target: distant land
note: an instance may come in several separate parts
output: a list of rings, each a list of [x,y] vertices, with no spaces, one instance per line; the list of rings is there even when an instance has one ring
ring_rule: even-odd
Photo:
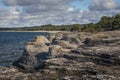
[[[94,32],[107,31],[120,30],[120,14],[118,14],[116,15],[111,17],[105,16],[103,16],[99,22],[95,23],[83,24],[85,25],[78,24],[64,25],[54,25],[50,24],[38,26],[29,27],[25,27],[11,28],[0,28],[0,31],[80,31],[78,32],[82,31],[89,32]]]

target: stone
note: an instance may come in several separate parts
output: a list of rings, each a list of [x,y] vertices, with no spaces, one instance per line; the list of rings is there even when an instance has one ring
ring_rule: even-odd
[[[56,57],[61,56],[61,51],[62,47],[58,45],[53,45],[49,47],[49,54],[51,58],[55,58]]]
[[[63,80],[79,80],[79,77],[75,76],[66,76],[61,79]]]
[[[13,65],[20,68],[20,69],[24,69],[29,71],[34,69],[36,64],[37,64],[37,58],[36,60],[35,56],[32,55],[27,52],[27,50],[25,50],[23,54],[17,61],[13,62]]]
[[[93,40],[90,38],[86,38],[84,42],[83,43],[88,46],[93,46],[94,44],[93,45]]]
[[[77,48],[79,46],[75,44],[70,44],[70,42],[69,41],[59,40],[54,40],[53,44],[62,46],[63,48],[68,49]]]
[[[59,40],[55,39],[53,42],[54,45],[59,45],[63,47],[64,47],[70,44],[68,41]]]
[[[51,44],[54,38],[55,38],[55,34],[54,33],[50,33],[48,37],[47,38],[50,42]]]
[[[20,69],[25,71],[26,72],[32,72],[36,71],[36,68],[40,67],[40,66],[37,59],[34,55],[31,54],[25,49],[23,54],[18,60],[13,62],[13,66],[14,66]],[[41,66],[43,66],[42,63]]]
[[[49,59],[45,61],[47,64],[52,65],[62,65],[69,60],[65,59],[66,58],[52,58],[54,59]]]
[[[102,33],[102,35],[97,35],[99,34],[97,32],[94,36],[94,33],[87,33],[85,32],[81,33],[75,32],[73,33],[63,33],[61,34],[57,33],[53,35],[50,40],[51,43],[49,43],[52,45],[46,45],[46,43],[44,43],[44,41],[37,45],[38,44],[30,44],[26,45],[26,51],[24,51],[23,55],[18,60],[13,63],[17,68],[17,69],[11,69],[9,68],[0,70],[1,71],[0,76],[0,80],[5,80],[9,79],[16,80],[22,79],[20,80],[102,80],[106,79],[105,80],[111,79],[109,80],[120,80],[120,54],[120,47],[118,43],[120,39],[118,33],[117,35],[111,32],[108,35],[108,32],[103,32],[99,33],[100,34]],[[82,40],[83,44],[81,47],[80,44]],[[29,73],[27,73],[21,72],[20,71],[25,71]],[[35,73],[30,73],[30,72],[34,72]],[[109,37],[106,36],[110,35],[109,36]],[[33,42],[38,42],[36,41],[35,41]],[[18,68],[19,71],[17,71]],[[53,41],[53,44],[51,44],[52,43]],[[104,35],[105,33],[105,37]],[[113,45],[114,43],[114,47]]]
[[[37,45],[46,44],[50,44],[50,42],[45,36],[39,35],[41,36],[36,36],[34,40],[32,41],[34,42],[27,42],[27,44]]]
[[[41,44],[39,45],[26,45],[26,49],[28,52],[29,53],[35,55],[40,54],[38,53],[48,52],[49,51],[49,47],[47,45]]]
[[[69,36],[63,36],[61,40],[68,41],[69,41],[70,44],[74,44],[78,45],[82,43],[81,42],[79,38],[73,35]]]
[[[41,59],[40,58],[38,62],[38,54],[40,54],[44,55],[42,54],[47,55],[44,53],[48,53],[49,47],[46,45],[50,43],[48,39],[46,37],[42,36],[37,36],[34,41],[35,42],[28,42],[28,44],[26,46],[23,54],[18,60],[13,62],[13,65],[19,68],[19,69],[23,69],[25,71],[29,72],[33,72],[37,69],[39,69],[43,67],[44,67],[44,61],[39,61],[43,58],[40,57]]]

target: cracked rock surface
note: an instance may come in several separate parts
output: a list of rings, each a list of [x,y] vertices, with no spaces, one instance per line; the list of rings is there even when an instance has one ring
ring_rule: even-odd
[[[9,67],[0,67],[0,80],[120,80],[120,31],[109,31],[107,32],[92,33],[80,32],[67,32],[61,33],[61,32],[54,34],[49,34],[51,35],[46,38],[47,37],[38,37],[32,42],[28,42],[25,49],[23,54],[17,61],[13,62],[13,66]]]

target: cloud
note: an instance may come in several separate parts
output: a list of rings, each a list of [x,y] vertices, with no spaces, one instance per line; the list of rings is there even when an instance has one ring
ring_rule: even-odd
[[[106,16],[111,16],[115,14],[120,12],[118,9],[120,8],[120,7],[116,6],[116,4],[115,0],[92,0],[92,1],[89,6],[89,10],[86,11],[82,9],[77,8],[70,3],[74,2],[75,3],[79,1],[80,6],[82,4],[81,1],[86,1],[84,0],[2,0],[5,5],[11,9],[7,10],[9,9],[4,9],[0,8],[0,27],[9,27],[7,26],[14,27],[33,26],[37,25],[52,24],[69,24],[78,23],[83,24],[93,22],[97,22],[102,17],[100,16],[108,15]],[[111,9],[116,9],[115,11],[112,12]]]
[[[8,6],[16,6],[14,5],[21,6],[27,6],[31,5],[44,4],[51,5],[62,4],[66,4],[71,1],[73,0],[3,0],[3,3]]]
[[[17,12],[17,11],[13,9],[12,11],[2,8],[0,8],[0,27],[13,27],[19,24],[19,18],[20,20],[19,12]]]
[[[120,5],[119,5],[114,9],[119,10],[120,10]]]
[[[92,0],[91,4],[89,6],[89,10],[92,11],[106,11],[115,9],[117,6],[117,4],[115,0]]]
[[[15,15],[17,15],[16,17],[16,21],[19,21],[19,25],[21,22],[22,24],[25,23],[23,24],[27,23],[27,25],[32,25],[30,24],[34,25],[49,24],[69,24],[73,22],[77,22],[75,23],[79,22],[79,18],[78,20],[80,14],[79,10],[77,10],[72,6],[69,4],[74,0],[3,0],[3,2],[5,5],[13,7],[13,8],[18,6],[22,7],[23,13],[19,13],[19,12],[15,10],[11,12]],[[18,16],[18,20],[17,18]]]

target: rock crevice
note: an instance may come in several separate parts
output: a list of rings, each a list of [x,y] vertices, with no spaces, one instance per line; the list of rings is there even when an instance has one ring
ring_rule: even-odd
[[[106,34],[110,32],[103,32],[94,34],[92,33],[83,33],[85,32],[77,33],[72,33],[66,32],[68,33],[62,33],[50,34],[47,38],[43,36],[38,36],[31,42],[27,42],[26,47],[23,54],[18,60],[13,62],[13,66],[17,67],[15,68],[10,68],[6,70],[1,72],[0,75],[0,79],[3,79],[2,75],[10,75],[6,77],[6,79],[10,79],[12,74],[13,75],[16,76],[12,78],[12,80],[16,80],[20,77],[27,80],[53,80],[57,80],[55,79],[62,80],[110,80],[120,80],[120,43],[119,45],[120,39],[120,35],[119,37],[120,32],[116,32],[114,31],[109,34]],[[11,76],[8,70],[9,70],[11,70]],[[25,72],[26,70],[27,74],[23,72]],[[0,69],[1,70],[3,70],[3,68]]]

